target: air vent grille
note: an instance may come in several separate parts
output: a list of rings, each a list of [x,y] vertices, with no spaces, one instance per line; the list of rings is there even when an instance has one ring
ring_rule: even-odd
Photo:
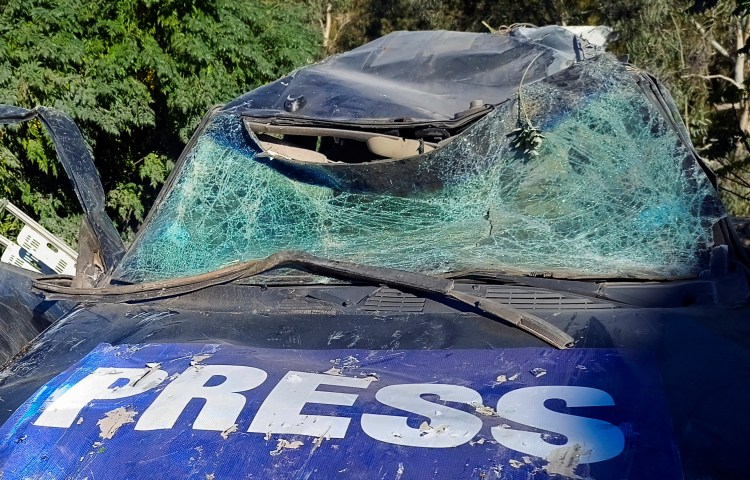
[[[567,310],[602,309],[613,309],[616,305],[590,298],[578,296],[572,294],[532,289],[521,287],[495,286],[486,286],[485,298],[520,309],[544,309]]]
[[[425,304],[425,299],[417,297],[411,294],[401,292],[390,288],[384,287],[379,289],[367,298],[363,308],[366,311],[383,311],[406,312],[423,312]]]
[[[484,298],[522,310],[588,310],[617,308],[614,304],[595,299],[572,294],[524,287],[488,285],[477,288],[472,292],[480,297],[484,291]],[[401,312],[423,312],[425,307],[425,299],[387,287],[382,287],[368,297],[363,307],[364,311]]]

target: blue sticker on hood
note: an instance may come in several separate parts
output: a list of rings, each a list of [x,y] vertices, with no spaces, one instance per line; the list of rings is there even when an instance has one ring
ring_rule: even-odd
[[[276,350],[217,345],[101,345],[67,371],[47,383],[0,428],[0,469],[3,478],[69,478],[110,479],[151,478],[156,474],[166,478],[227,479],[357,478],[368,479],[545,479],[549,478],[644,479],[682,479],[660,382],[651,362],[633,352],[610,349],[576,349],[559,351],[543,348],[488,350],[394,351],[336,350]]]

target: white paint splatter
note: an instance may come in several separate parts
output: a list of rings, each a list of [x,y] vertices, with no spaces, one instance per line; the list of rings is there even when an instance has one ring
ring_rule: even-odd
[[[344,337],[344,332],[342,331],[336,331],[329,335],[327,345],[331,345],[332,341],[337,340],[338,340]]]
[[[482,415],[489,416],[496,416],[497,414],[493,408],[482,404],[479,404],[475,402],[474,401],[471,405],[474,407],[476,412]]]
[[[331,367],[330,369],[323,372],[325,374],[337,376],[341,376],[342,374],[342,369],[338,368],[334,366],[335,367]]]

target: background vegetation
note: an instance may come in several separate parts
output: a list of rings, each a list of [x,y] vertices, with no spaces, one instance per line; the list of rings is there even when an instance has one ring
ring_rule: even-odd
[[[609,49],[665,81],[674,95],[698,149],[720,176],[724,199],[736,215],[750,215],[750,104],[748,100],[747,41],[750,34],[750,0],[450,0],[192,0],[0,0],[0,102],[27,107],[46,105],[64,110],[76,120],[92,147],[105,188],[111,216],[126,240],[131,239],[198,121],[211,105],[228,101],[299,66],[354,47],[394,30],[433,29],[487,31],[483,21],[495,28],[519,23],[612,25],[619,38]],[[81,219],[75,198],[38,121],[0,130],[0,197],[7,197],[73,245]],[[12,234],[12,224],[0,217],[0,234]]]
[[[273,80],[296,67],[319,59],[322,48],[319,29],[311,20],[310,6],[280,1],[177,0],[0,0],[0,102],[26,107],[45,105],[59,108],[73,117],[91,145],[107,196],[110,214],[125,239],[130,240],[194,128],[212,104],[225,102],[247,90]],[[53,149],[39,122],[29,122],[19,127],[0,130],[0,197],[6,197],[40,220],[43,225],[73,243],[80,223],[77,203],[63,171],[59,171]]]

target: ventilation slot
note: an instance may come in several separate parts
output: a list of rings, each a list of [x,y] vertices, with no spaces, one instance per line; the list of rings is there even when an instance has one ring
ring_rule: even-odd
[[[394,289],[383,287],[376,291],[367,299],[363,308],[366,311],[381,311],[404,312],[422,312],[425,305],[425,299],[417,297],[411,294],[401,292]]]
[[[544,290],[537,290],[525,288],[518,288],[502,286],[487,286],[486,291],[485,298],[490,299],[515,308],[524,309],[584,310],[589,309],[610,309],[615,308],[615,305],[594,299]]]
[[[26,249],[34,251],[38,249],[41,245],[41,243],[37,240],[32,238],[28,238],[23,242],[21,246]]]
[[[54,269],[58,274],[62,274],[65,270],[68,264],[64,260],[60,260],[57,264]]]

